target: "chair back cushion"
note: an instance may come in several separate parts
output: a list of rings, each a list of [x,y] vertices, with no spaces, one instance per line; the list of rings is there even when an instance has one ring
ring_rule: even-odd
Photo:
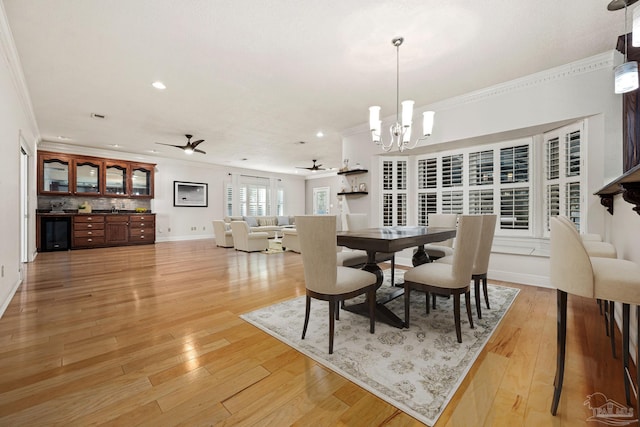
[[[458,218],[458,224],[456,234],[456,245],[454,249],[452,264],[452,275],[456,283],[468,283],[471,277],[481,234],[483,219],[482,215],[460,215]]]
[[[590,259],[574,226],[557,217],[552,217],[550,221],[551,251],[550,255],[551,273],[550,277],[552,285],[565,292],[591,298],[595,298],[593,270]]]
[[[356,213],[352,213],[350,214],[346,214],[346,218],[347,228],[348,231],[352,231],[364,229],[369,228],[368,218],[368,214]]]
[[[224,221],[220,220],[212,220],[214,231],[216,242],[216,243],[220,245],[225,243],[225,235],[226,229]]]
[[[473,269],[473,274],[486,274],[488,271],[488,267],[495,231],[497,219],[497,215],[482,215],[483,219],[480,240]]]
[[[337,274],[337,266],[336,247],[337,243],[336,230],[336,217],[332,215],[318,215],[316,216],[296,216],[295,221],[303,264],[306,288],[315,292],[327,294],[335,293]]]
[[[428,227],[456,228],[458,218],[458,214],[428,214]],[[441,242],[437,242],[437,245],[442,246],[453,247],[453,243],[454,239],[452,238]]]
[[[234,238],[242,239],[246,240],[248,235],[250,231],[248,224],[244,221],[232,221],[231,224],[232,233]]]

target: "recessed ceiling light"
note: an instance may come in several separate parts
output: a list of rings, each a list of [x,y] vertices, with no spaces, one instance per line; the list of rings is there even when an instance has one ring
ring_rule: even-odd
[[[320,138],[324,136],[324,133],[321,131],[318,131],[316,135],[319,139]]]
[[[152,83],[152,86],[157,89],[162,90],[166,89],[166,86],[160,81],[156,81]]]
[[[71,140],[71,138],[64,136],[57,136],[57,139],[60,140],[66,141]]]
[[[120,145],[118,144],[109,144],[109,146],[116,148],[120,147]]]

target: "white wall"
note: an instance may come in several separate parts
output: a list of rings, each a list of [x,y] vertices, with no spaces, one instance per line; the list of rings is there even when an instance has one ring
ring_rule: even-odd
[[[3,14],[0,10],[0,192],[3,207],[0,211],[0,270],[4,270],[0,277],[0,316],[4,311],[21,282],[20,233],[20,145],[22,141],[28,153],[34,153],[37,131],[31,112],[29,101],[24,91],[23,76],[12,71],[18,60],[12,48],[12,41],[7,39],[10,35],[1,30],[6,27]],[[29,200],[35,207],[35,178],[29,184]],[[31,255],[34,251],[36,238],[32,238],[28,250]],[[30,163],[32,176],[35,177],[35,161],[32,156]],[[35,220],[32,216],[31,221],[31,237],[35,235]]]
[[[608,227],[618,227],[605,221],[606,210],[600,206],[598,197],[591,195],[622,172],[622,135],[621,96],[613,94],[613,68],[619,57],[612,51],[594,57],[431,105],[416,108],[415,117],[423,110],[435,110],[435,124],[432,136],[417,149],[404,154],[419,154],[481,144],[537,134],[550,129],[549,124],[563,124],[585,118],[588,143],[585,166],[589,174],[585,191],[587,207],[587,231],[607,235],[611,232]],[[548,258],[493,253],[489,273],[494,278],[549,287],[549,273]],[[356,159],[369,171],[370,182],[379,183],[378,156],[386,154],[371,142],[367,124],[346,131],[343,138],[343,158]],[[379,191],[377,185],[369,185],[370,193],[365,199],[349,202],[354,211],[370,212],[372,224],[380,224]],[[402,253],[398,260],[403,263],[409,262],[410,253]],[[394,117],[387,117],[382,127],[388,126]]]

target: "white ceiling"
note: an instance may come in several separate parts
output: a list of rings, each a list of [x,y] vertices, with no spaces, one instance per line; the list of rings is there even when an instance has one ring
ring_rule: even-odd
[[[400,51],[400,98],[412,98],[421,106],[611,50],[624,28],[624,11],[607,12],[608,0],[545,0],[531,1],[495,0],[459,0],[453,3],[433,0],[186,0],[2,0],[22,65],[42,140],[59,142],[58,135],[70,138],[69,144],[184,159],[184,152],[154,142],[183,145],[187,132],[206,141],[199,146],[207,155],[193,154],[193,160],[281,173],[296,173],[296,166],[310,166],[313,158],[326,167],[341,167],[341,131],[368,122],[368,105],[382,105],[383,117],[395,114],[396,53],[390,39],[399,35],[406,39]],[[155,79],[165,82],[167,89],[159,92],[150,85]],[[104,114],[106,120],[91,119],[91,113]],[[321,129],[325,137],[315,137]]]

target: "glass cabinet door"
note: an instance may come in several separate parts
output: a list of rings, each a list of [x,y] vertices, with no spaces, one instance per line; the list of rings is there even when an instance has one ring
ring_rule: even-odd
[[[143,165],[132,165],[132,190],[131,195],[134,196],[148,197],[153,196],[153,173],[152,175],[153,167],[151,166],[148,167]]]
[[[42,174],[41,174],[40,193],[46,193],[50,192],[55,193],[70,193],[69,184],[70,180],[69,175],[70,170],[69,165],[69,161],[51,158],[52,159],[44,158],[41,161]]]
[[[127,187],[128,169],[126,165],[110,164],[105,164],[105,195],[127,195]]]
[[[76,179],[75,194],[100,194],[100,165],[98,162],[88,161],[76,160],[75,165],[75,173]]]

